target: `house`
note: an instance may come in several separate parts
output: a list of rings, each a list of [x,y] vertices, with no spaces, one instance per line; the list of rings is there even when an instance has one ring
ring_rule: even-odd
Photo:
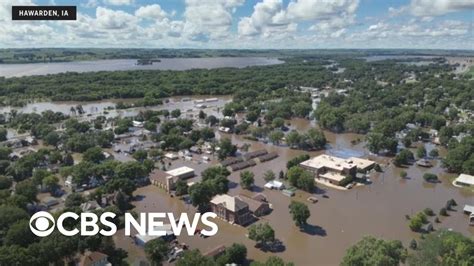
[[[144,126],[144,122],[138,121],[134,121],[136,120],[132,121],[133,125],[133,127],[135,127],[140,128]]]
[[[54,206],[58,205],[59,203],[60,202],[56,199],[51,197],[48,197],[43,200],[42,201],[43,204],[49,209]]]
[[[463,209],[464,213],[469,214],[474,214],[474,206],[469,205],[465,205]]]
[[[205,99],[205,102],[217,102],[218,100],[218,98],[209,98]]]
[[[231,157],[229,158],[228,158],[220,162],[220,166],[225,167],[227,167],[233,164],[239,163],[244,161],[243,160],[241,157]]]
[[[81,204],[80,207],[83,212],[90,212],[98,209],[102,209],[100,205],[94,200],[90,201],[88,201]]]
[[[259,193],[255,195],[252,197],[255,201],[256,200],[264,202],[267,202],[267,197],[266,195],[262,193]]]
[[[366,171],[375,165],[375,163],[371,161],[363,159],[352,157],[348,159],[345,159],[333,156],[323,154],[298,164],[303,168],[311,172],[315,175],[315,181],[323,182],[328,183],[335,185],[343,185],[346,178],[349,177],[354,178],[358,170],[361,171]]]
[[[224,133],[230,133],[231,129],[228,127],[224,127],[220,126],[219,128],[218,126],[218,130]]]
[[[421,231],[427,233],[431,232],[432,230],[433,232],[433,225],[430,221],[429,223],[425,224],[421,227]]]
[[[191,146],[193,147],[189,148],[189,151],[192,153],[199,154],[203,153],[202,152],[201,148],[200,148],[196,146]]]
[[[268,154],[268,151],[264,149],[260,149],[262,150],[252,151],[254,152],[249,152],[243,155],[243,156],[245,160],[249,160],[254,158]]]
[[[163,156],[166,158],[171,160],[175,160],[179,158],[179,156],[177,154],[173,153],[167,153]]]
[[[95,252],[86,251],[81,257],[80,259],[79,266],[107,266],[111,265],[108,261],[108,256],[105,254],[100,252],[94,251]]]
[[[65,186],[72,189],[76,188],[77,185],[73,182],[73,178],[72,176],[68,176],[66,179],[65,184]]]
[[[244,169],[250,167],[255,166],[256,164],[254,160],[250,159],[251,160],[241,162],[239,163],[233,164],[227,167],[228,170],[233,172],[236,171]]]
[[[426,159],[421,159],[416,162],[416,163],[418,166],[425,167],[432,167],[432,165],[430,161]]]
[[[156,169],[150,174],[149,179],[152,184],[162,188],[169,192],[174,189],[175,183],[179,180],[189,179],[195,175],[194,171],[195,170],[189,167],[184,166],[171,170],[165,172],[161,170]]]
[[[136,244],[140,246],[145,246],[145,244],[152,240],[158,239],[160,238],[164,240],[172,240],[176,238],[172,229],[172,228],[171,224],[164,224],[162,225],[153,227],[153,231],[162,231],[166,233],[163,235],[154,235],[146,233],[147,234],[142,235],[137,233],[134,237],[135,241]]]
[[[272,153],[268,153],[264,155],[260,156],[257,158],[261,163],[272,160],[278,157],[279,156],[278,153],[274,152],[270,152]]]
[[[238,198],[244,202],[249,206],[249,209],[252,213],[253,214],[258,217],[268,214],[271,210],[270,204],[264,201],[257,200],[253,198],[248,197],[244,195],[239,195]]]
[[[274,180],[272,180],[270,181],[263,186],[266,188],[271,189],[275,189],[280,190],[285,188],[284,184],[281,182]]]
[[[233,224],[245,225],[249,223],[252,219],[251,213],[249,209],[249,205],[237,197],[232,196],[225,194],[214,196],[210,202],[211,206],[212,212],[216,213],[218,217]]]
[[[453,185],[459,187],[467,187],[474,186],[474,176],[466,174],[461,174],[453,181]]]

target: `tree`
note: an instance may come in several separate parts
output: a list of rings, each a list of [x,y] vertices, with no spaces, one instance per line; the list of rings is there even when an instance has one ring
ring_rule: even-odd
[[[13,206],[4,205],[0,205],[0,230],[7,230],[12,225],[23,219],[29,219],[28,213],[24,210],[20,208]]]
[[[0,190],[7,189],[9,189],[10,188],[12,184],[12,180],[9,178],[5,176],[0,176]]]
[[[74,160],[71,154],[69,153],[68,153],[64,156],[63,160],[63,164],[66,166],[70,166],[74,165]]]
[[[193,250],[189,250],[184,252],[183,256],[176,262],[176,266],[215,266],[214,260],[213,262],[211,258],[202,255],[199,250],[195,249]]]
[[[291,185],[308,192],[312,192],[315,188],[313,175],[302,168],[298,166],[294,166],[288,170],[287,175],[288,181],[289,181]]]
[[[145,150],[140,149],[140,150],[135,151],[132,156],[133,156],[134,159],[138,161],[142,161],[146,159],[148,156],[148,152]]]
[[[33,182],[30,180],[26,180],[19,182],[15,187],[15,192],[17,195],[21,195],[25,197],[28,201],[36,201],[37,189]]]
[[[393,241],[388,241],[381,239],[377,239],[371,236],[365,236],[363,239],[348,249],[341,263],[342,266],[357,265],[374,265],[397,266],[404,262],[407,256],[407,252],[400,241],[397,240]]]
[[[310,212],[309,209],[306,204],[300,202],[294,201],[292,201],[289,206],[291,216],[296,225],[301,227],[302,226],[307,224],[307,220],[310,216]]]
[[[265,262],[255,262],[255,261],[250,264],[250,266],[294,266],[294,264],[290,262],[291,263],[284,263],[286,262],[282,259],[278,257],[274,256],[270,256]]]
[[[242,265],[246,262],[247,252],[247,248],[242,244],[233,243],[230,247],[226,248],[225,253],[221,256],[218,257],[216,261],[218,265],[222,265],[235,264]]]
[[[292,130],[291,132],[287,134],[286,139],[286,141],[288,145],[290,148],[294,148],[298,147],[299,144],[301,140],[301,136],[296,130]]]
[[[242,188],[250,190],[252,187],[254,183],[254,175],[252,172],[248,171],[242,171],[240,174],[240,183],[242,187]]]
[[[45,144],[55,146],[57,146],[60,141],[60,137],[58,133],[54,131],[50,132],[44,137]]]
[[[272,123],[272,127],[275,128],[280,128],[284,126],[284,122],[285,122],[283,118],[279,117],[277,117],[273,119]]]
[[[28,220],[19,220],[21,221],[17,221],[12,225],[11,225],[6,234],[4,239],[4,243],[7,245],[18,245],[24,247],[28,246],[32,243],[34,243],[37,238],[31,231]]]
[[[206,113],[202,110],[201,109],[198,115],[199,119],[203,120],[204,119],[207,117]]]
[[[438,178],[436,174],[430,173],[426,173],[423,175],[423,179],[427,182],[437,182],[438,180]]]
[[[65,201],[65,205],[67,208],[76,207],[80,206],[85,200],[81,194],[79,193],[73,193],[68,195]]]
[[[263,179],[264,177],[264,180],[268,182],[275,179],[275,173],[271,170],[267,170],[264,174]]]
[[[280,130],[274,130],[269,134],[269,138],[272,143],[276,145],[279,145],[281,141],[281,140],[284,136],[284,133]]]
[[[191,186],[188,191],[191,202],[194,206],[198,208],[198,210],[203,211],[207,208],[209,203],[212,198],[213,194],[212,195],[212,190],[207,183],[198,183]]]
[[[409,226],[412,231],[416,232],[420,231],[424,223],[425,224],[427,222],[427,218],[425,214],[421,212],[417,214],[410,219]]]
[[[8,160],[10,159],[9,156],[13,151],[10,147],[1,146],[0,149],[0,159],[3,160]]]
[[[406,171],[402,170],[400,173],[400,177],[404,178],[408,177],[406,176],[408,175]]]
[[[205,120],[205,122],[211,126],[211,127],[217,124],[218,123],[218,119],[213,115],[209,115]]]
[[[262,246],[272,243],[275,241],[275,233],[272,227],[267,223],[262,223],[258,224],[255,224],[250,226],[248,232],[249,239],[250,239],[257,242],[257,245]]]
[[[394,164],[399,167],[403,165],[406,165],[410,163],[414,158],[413,154],[410,150],[406,149],[402,149],[396,156],[394,160]]]
[[[176,109],[171,111],[171,115],[173,118],[177,118],[181,116],[181,112],[180,109]]]
[[[237,150],[237,148],[236,146],[232,144],[231,140],[228,138],[223,138],[218,145],[219,149],[220,148],[217,152],[219,160],[223,160],[229,156],[234,156]]]
[[[4,127],[0,127],[0,141],[6,141],[7,139],[7,133],[8,133],[6,129]]]
[[[309,154],[303,154],[298,156],[297,156],[288,161],[286,166],[288,170],[289,169],[293,167],[298,165],[302,162],[307,160],[311,158],[310,157]]]
[[[427,152],[424,146],[421,146],[417,148],[416,154],[418,158],[424,158],[426,156]]]
[[[132,180],[144,177],[146,173],[146,170],[143,165],[138,162],[134,161],[130,162],[126,162],[118,165],[115,171],[118,178],[128,179],[132,179]]]
[[[105,155],[103,153],[102,149],[99,147],[94,147],[87,149],[83,154],[83,160],[86,161],[94,163],[99,163],[105,159]]]
[[[113,178],[113,179],[106,183],[105,187],[104,188],[107,193],[113,193],[119,191],[120,191],[130,196],[132,195],[136,188],[135,182],[133,180],[124,178]]]
[[[411,253],[408,259],[408,265],[474,265],[474,240],[459,233],[445,230],[441,230],[427,235],[426,234],[425,239],[421,240],[415,252]]]
[[[259,112],[255,111],[249,111],[246,116],[246,120],[247,120],[253,123],[254,122],[258,120],[256,119],[258,119],[260,115]]]
[[[314,177],[309,172],[305,171],[304,171],[302,177],[301,175],[297,181],[297,188],[301,189],[307,192],[313,192],[314,188],[315,188],[314,181]],[[351,177],[349,182],[353,181]]]
[[[302,168],[298,166],[293,166],[288,170],[287,175],[288,180],[292,186],[297,186],[297,183],[299,179],[303,174],[305,170]]]
[[[151,261],[153,265],[162,265],[162,262],[166,259],[168,254],[171,249],[168,243],[162,239],[158,238],[150,241],[146,243],[144,248],[147,258]]]
[[[180,179],[176,182],[176,195],[179,196],[188,194],[188,185],[184,180]]]
[[[437,158],[439,156],[439,152],[438,149],[433,149],[429,152],[429,156],[433,158]]]
[[[57,176],[53,175],[49,175],[45,177],[42,182],[43,186],[47,188],[50,192],[54,191],[59,186],[58,184],[59,180]]]

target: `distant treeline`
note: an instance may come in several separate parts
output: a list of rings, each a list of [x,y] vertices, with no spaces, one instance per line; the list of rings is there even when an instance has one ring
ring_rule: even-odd
[[[322,86],[334,79],[334,74],[324,67],[325,61],[300,63],[295,62],[271,66],[245,68],[241,69],[233,68],[189,70],[185,71],[162,71],[148,70],[101,72],[79,73],[67,73],[43,76],[35,76],[15,78],[0,78],[0,100],[5,104],[10,104],[16,100],[27,99],[47,98],[56,101],[72,100],[77,101],[88,101],[112,98],[159,98],[177,95],[225,95],[248,89],[254,89],[264,93],[288,86]]]
[[[121,59],[146,59],[169,58],[189,58],[212,57],[282,57],[286,58],[293,57],[307,57],[311,58],[325,56],[361,56],[384,55],[411,55],[424,56],[428,55],[439,56],[474,56],[474,51],[442,50],[411,50],[369,49],[365,50],[353,49],[314,49],[310,50],[290,49],[281,50],[273,49],[244,50],[230,49],[217,49],[213,50],[209,49],[128,49],[108,48],[104,49],[96,48],[33,48],[29,49],[0,49],[0,63],[28,63],[61,62],[88,60]]]

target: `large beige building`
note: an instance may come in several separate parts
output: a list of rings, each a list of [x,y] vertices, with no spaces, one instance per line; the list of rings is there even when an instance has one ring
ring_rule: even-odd
[[[150,181],[152,184],[162,188],[169,192],[174,188],[176,182],[181,179],[182,180],[190,178],[195,175],[194,169],[185,166],[164,172],[166,171],[155,169],[150,175]]]
[[[365,172],[375,165],[374,161],[353,157],[346,159],[341,158],[324,154],[310,159],[299,164],[301,167],[315,174],[315,179],[319,181],[327,182],[336,185],[340,185],[343,180],[347,177],[352,177],[352,178],[356,176],[357,171]]]

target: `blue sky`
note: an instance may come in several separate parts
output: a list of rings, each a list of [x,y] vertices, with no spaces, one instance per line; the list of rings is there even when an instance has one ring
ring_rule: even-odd
[[[474,49],[473,23],[474,19],[474,0],[212,0],[91,0],[77,1],[55,0],[0,0],[0,47],[132,47],[155,48],[413,48],[444,49]],[[11,21],[11,5],[73,5],[78,6],[78,21]]]

